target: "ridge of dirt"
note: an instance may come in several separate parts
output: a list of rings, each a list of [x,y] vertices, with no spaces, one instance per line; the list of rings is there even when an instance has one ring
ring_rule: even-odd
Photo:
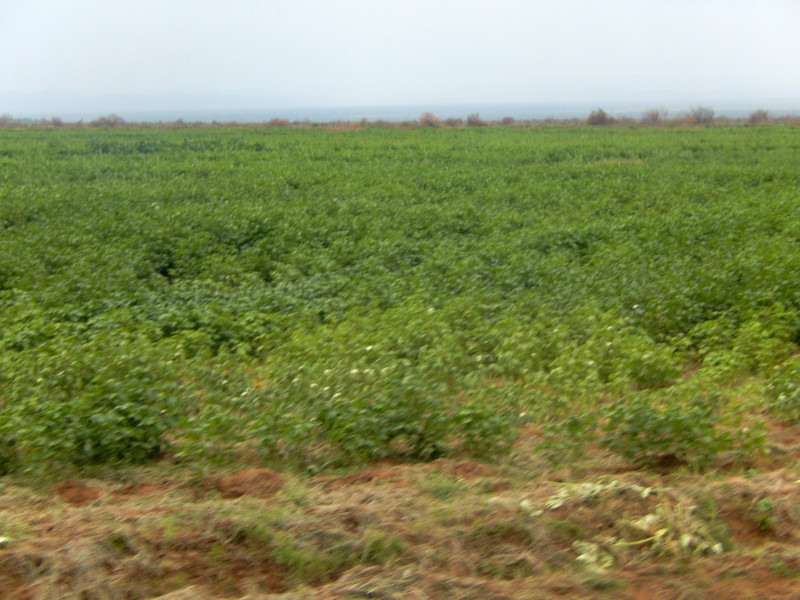
[[[567,470],[554,470],[534,455],[535,438],[521,443],[510,458],[498,464],[443,458],[427,464],[377,464],[339,475],[307,476],[252,467],[218,472],[201,477],[168,471],[166,466],[126,473],[126,483],[96,479],[59,481],[42,491],[9,476],[0,480],[0,598],[45,599],[220,600],[370,598],[400,599],[615,598],[625,599],[760,598],[800,598],[800,453],[785,430],[769,433],[785,450],[754,460],[753,465],[725,466],[702,475],[680,467],[665,471],[643,470],[598,452]]]

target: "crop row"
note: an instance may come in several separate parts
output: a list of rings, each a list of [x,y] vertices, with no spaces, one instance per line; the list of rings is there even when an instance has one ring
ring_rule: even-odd
[[[485,456],[510,451],[518,427],[531,419],[549,427],[552,449],[581,438],[569,426],[638,461],[659,453],[675,453],[700,464],[719,451],[755,443],[732,435],[743,417],[717,389],[748,374],[766,375],[765,406],[794,419],[792,353],[800,340],[800,226],[796,129],[776,126],[680,130],[615,129],[311,130],[0,130],[0,397],[6,471],[59,463],[85,464],[150,460],[169,450],[177,459],[230,455],[243,444],[254,444],[264,456],[313,467],[391,456],[424,459],[456,452]],[[706,426],[708,443],[683,446],[664,432],[686,419]],[[644,431],[643,422],[657,424],[643,442],[625,431]]]

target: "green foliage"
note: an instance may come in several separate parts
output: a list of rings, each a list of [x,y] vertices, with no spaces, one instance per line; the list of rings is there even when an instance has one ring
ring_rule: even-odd
[[[349,391],[332,391],[345,388],[314,384],[312,398],[306,403],[293,393],[290,398],[264,398],[262,411],[254,430],[268,454],[282,456],[310,464],[345,464],[391,457],[426,461],[458,451],[478,457],[489,458],[508,452],[516,435],[516,421],[511,408],[476,400],[470,401],[457,400],[437,392],[438,386],[433,382],[427,383],[408,377],[397,379],[391,377],[358,386],[349,386]]]
[[[494,396],[484,392],[483,398],[479,397],[467,403],[458,403],[452,410],[452,427],[457,440],[457,449],[462,452],[483,459],[499,457],[510,452],[517,435],[518,416],[512,405],[503,405]]]
[[[800,359],[796,356],[791,359],[774,367],[767,382],[765,391],[768,409],[775,415],[790,422],[796,422],[800,417]]]
[[[795,313],[788,311],[779,303],[765,308],[749,315],[739,325],[732,317],[722,317],[704,322],[693,328],[688,335],[697,353],[702,357],[704,366],[709,367],[723,377],[745,373],[756,373],[775,363],[788,354],[794,346],[792,339],[796,334],[797,325]]]
[[[18,466],[33,468],[52,462],[66,461],[79,466],[103,463],[139,463],[158,457],[166,446],[163,435],[176,420],[175,380],[148,347],[129,340],[99,338],[82,344],[58,339],[13,356],[5,365],[16,375],[3,387],[5,404],[0,425],[5,440],[13,440],[19,459]]]
[[[596,440],[597,430],[599,423],[597,413],[591,410],[576,414],[569,414],[561,418],[545,423],[543,430],[544,440],[536,449],[542,451],[548,460],[555,465],[563,464],[583,457],[589,445]]]
[[[745,453],[754,451],[763,445],[764,440],[760,428],[738,428],[738,432],[723,421],[724,399],[720,394],[678,390],[674,393],[656,395],[643,393],[616,401],[605,411],[602,444],[626,458],[644,464],[655,464],[662,461],[684,463],[699,469],[707,467],[720,453],[734,451]]]
[[[587,391],[598,391],[609,388],[624,389],[628,388],[639,389],[666,387],[679,373],[679,366],[674,357],[674,350],[663,344],[657,344],[645,334],[627,325],[622,320],[603,315],[591,325],[591,332],[586,340],[570,346],[554,360],[546,379],[548,385],[558,389],[578,388]]]
[[[378,531],[367,531],[360,539],[350,540],[333,535],[294,535],[283,532],[276,532],[271,537],[272,546],[271,557],[296,580],[307,584],[318,585],[333,578],[348,568],[361,564],[384,564],[401,555],[405,550],[405,545],[397,537]]]
[[[765,497],[758,500],[755,504],[756,513],[755,516],[756,523],[759,529],[763,531],[775,531],[778,525],[778,521],[775,515],[775,507],[771,500]]]
[[[325,549],[310,547],[288,534],[277,534],[274,539],[273,560],[290,573],[296,580],[318,585],[330,579],[348,565],[348,557],[342,548],[331,548]]]
[[[16,439],[12,432],[4,434],[0,440],[0,476],[4,476],[17,470],[19,461],[16,444]]]
[[[743,440],[728,441],[713,419],[730,420],[732,408],[672,393],[687,365],[700,367],[690,378],[718,385],[769,369],[794,351],[800,338],[800,262],[795,131],[791,127],[682,129],[560,128],[365,129],[334,133],[318,128],[160,129],[127,128],[0,130],[0,395],[0,472],[52,463],[140,462],[158,457],[168,437],[178,458],[222,458],[238,443],[258,440],[265,455],[306,467],[394,457],[421,460],[456,453],[488,458],[510,450],[521,411],[544,424],[553,453],[579,453],[609,421],[608,444],[639,461],[669,452],[702,464],[724,448],[741,448]],[[775,413],[796,419],[793,366],[770,374],[768,400]],[[675,431],[694,421],[696,443]]]
[[[347,459],[373,459],[394,455],[407,455],[413,459],[430,460],[448,452],[444,442],[449,432],[449,421],[441,403],[430,399],[431,392],[411,382],[400,381],[388,388],[383,394],[362,396],[351,399],[342,397],[333,399],[318,408],[318,421],[322,437],[333,445]]]

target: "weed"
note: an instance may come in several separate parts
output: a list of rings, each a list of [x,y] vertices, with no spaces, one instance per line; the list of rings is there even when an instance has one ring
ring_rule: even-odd
[[[775,512],[775,507],[771,500],[765,497],[758,500],[755,504],[755,521],[758,528],[764,532],[772,532],[776,530],[778,525],[778,521]]]
[[[136,554],[136,544],[131,540],[130,536],[119,531],[108,536],[103,543],[110,548],[113,553],[121,555],[132,555]]]
[[[610,590],[622,588],[628,585],[626,581],[619,579],[605,577],[598,575],[589,575],[582,578],[582,583],[591,589],[600,591],[605,590]]]
[[[774,367],[766,385],[766,390],[767,405],[770,411],[777,416],[789,422],[797,422],[800,418],[800,359],[795,357],[783,363]]]
[[[362,547],[361,552],[358,558],[358,563],[363,564],[385,564],[397,559],[406,551],[406,544],[397,537],[378,530],[367,530],[359,543]]]
[[[553,519],[549,519],[544,522],[545,527],[553,534],[557,541],[568,543],[570,543],[580,538],[583,532],[583,531],[580,525],[565,520]]]
[[[710,540],[715,544],[721,544],[722,549],[727,552],[734,550],[734,545],[730,529],[725,520],[720,517],[718,507],[713,495],[703,490],[697,497],[696,511],[697,517],[706,523]]]
[[[783,560],[776,559],[770,562],[769,568],[772,573],[781,577],[792,579],[796,579],[800,578],[800,568]]]

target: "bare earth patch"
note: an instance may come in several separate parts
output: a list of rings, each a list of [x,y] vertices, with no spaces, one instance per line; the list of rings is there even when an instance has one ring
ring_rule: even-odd
[[[82,482],[72,480],[68,480],[56,484],[53,489],[53,492],[71,504],[79,506],[92,502],[100,498],[104,494],[100,489],[93,488]]]
[[[223,498],[230,499],[248,495],[268,498],[274,495],[283,484],[283,477],[277,473],[268,469],[244,469],[227,476],[206,478],[205,483],[219,492]]]

